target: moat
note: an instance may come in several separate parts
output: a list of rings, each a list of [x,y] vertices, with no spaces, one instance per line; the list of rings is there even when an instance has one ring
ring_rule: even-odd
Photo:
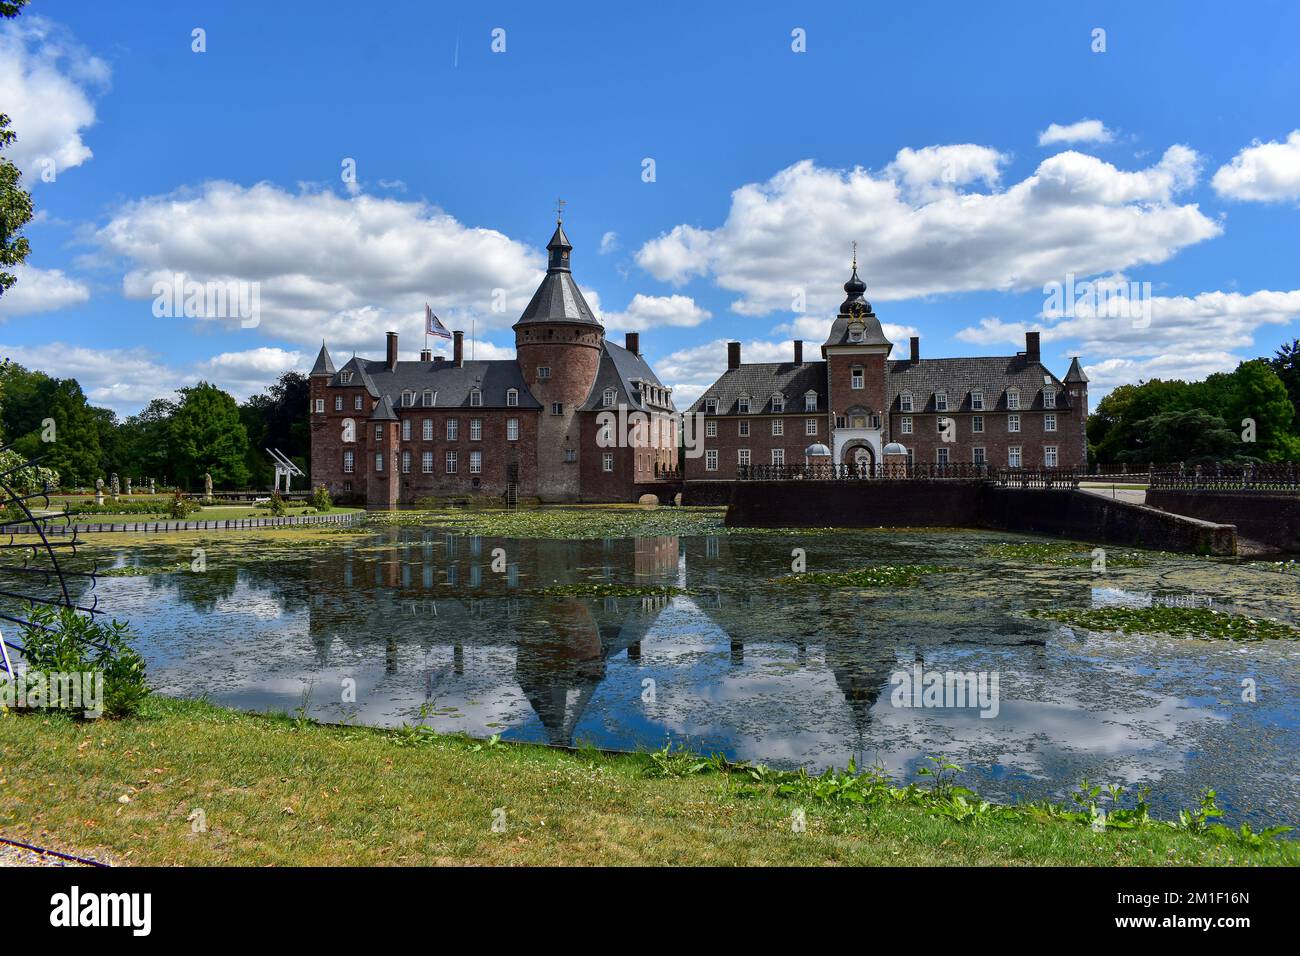
[[[1080,780],[1153,788],[1153,809],[1163,817],[1196,803],[1201,788],[1215,786],[1228,822],[1262,826],[1300,821],[1300,645],[1286,640],[1249,642],[1092,633],[1030,616],[1028,610],[1162,603],[1207,606],[1300,624],[1300,575],[1284,566],[1113,552],[1105,574],[1043,539],[970,531],[729,533],[565,540],[476,536],[432,526],[405,526],[305,543],[205,543],[206,571],[190,571],[191,545],[153,544],[86,552],[112,562],[182,571],[103,577],[96,588],[102,607],[133,623],[157,690],[251,710],[303,711],[319,720],[382,725],[417,724],[476,736],[625,749],[677,746],[785,767],[878,764],[899,780],[910,780],[933,753],[968,768],[962,781],[990,799],[1065,798]],[[891,675],[917,665],[928,671],[997,673],[997,715],[985,718],[975,707],[895,707]],[[790,573],[794,548],[804,548],[809,572],[901,565],[940,568],[908,586],[779,587],[772,581]],[[1243,702],[1242,680],[1252,681],[1257,700]]]

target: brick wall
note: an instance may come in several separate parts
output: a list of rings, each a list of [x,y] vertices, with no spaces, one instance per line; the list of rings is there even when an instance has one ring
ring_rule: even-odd
[[[706,424],[702,447],[705,453],[701,457],[684,459],[685,477],[692,480],[734,479],[737,473],[739,448],[750,449],[750,463],[754,465],[771,465],[773,448],[783,448],[787,465],[804,463],[804,449],[816,442],[829,444],[828,423],[826,413],[787,412],[778,415],[762,414],[735,416],[707,416],[706,422],[717,422],[717,436],[709,437]],[[716,471],[707,470],[708,453],[710,449],[718,451],[718,466]],[[783,424],[783,435],[772,435],[772,420],[780,420]],[[817,434],[806,434],[806,422],[809,418],[816,423]],[[739,433],[739,422],[749,423],[749,435],[743,438]]]
[[[949,463],[972,463],[975,447],[985,448],[985,461],[996,467],[1008,467],[1008,449],[1013,446],[1021,447],[1021,467],[1036,468],[1045,465],[1044,447],[1053,445],[1057,447],[1058,467],[1083,467],[1086,463],[1079,416],[1075,408],[1043,412],[1037,409],[1018,412],[1020,419],[1020,432],[1008,432],[1008,412],[969,413],[965,412],[890,414],[890,440],[899,442],[912,451],[916,463],[936,463],[938,448],[948,448]],[[937,419],[947,417],[956,423],[956,441],[942,442],[937,427]],[[1048,414],[1056,414],[1056,432],[1044,431],[1044,417]],[[902,418],[911,418],[913,434],[905,434],[902,429]],[[984,429],[982,433],[973,432],[974,419],[982,416]]]
[[[580,468],[584,450],[577,408],[588,398],[598,372],[603,334],[601,330],[562,324],[531,324],[516,331],[517,357],[525,383],[543,407],[538,425],[537,495],[545,501],[574,501],[580,497]],[[542,367],[550,368],[550,378],[540,379],[537,370]],[[566,448],[576,455],[576,462],[565,462]],[[561,402],[562,414],[552,415],[552,405]]]

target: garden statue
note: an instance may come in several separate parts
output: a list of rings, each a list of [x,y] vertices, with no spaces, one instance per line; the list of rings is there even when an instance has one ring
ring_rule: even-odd
[[[97,478],[95,481],[95,502],[96,506],[103,506],[105,501],[104,496],[104,482],[103,478]]]
[[[213,482],[210,473],[204,473],[205,504],[213,504]]]
[[[118,501],[120,488],[118,473],[112,473],[111,478],[111,497],[114,502]]]
[[[129,499],[132,494],[132,479],[128,477],[126,480],[125,489],[125,493],[128,499]]]
[[[156,494],[155,479],[151,478],[149,480],[149,493],[151,496]]]

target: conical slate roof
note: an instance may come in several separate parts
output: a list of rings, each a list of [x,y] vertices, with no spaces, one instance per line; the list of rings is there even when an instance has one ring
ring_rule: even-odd
[[[399,417],[397,416],[391,399],[389,395],[385,394],[377,404],[370,417],[370,421],[398,421]]]
[[[527,324],[557,322],[585,324],[603,328],[572,278],[570,260],[572,246],[561,224],[557,223],[555,231],[548,245],[548,267],[546,275],[515,326]]]
[[[1083,371],[1079,363],[1078,356],[1073,356],[1071,364],[1063,381],[1066,383],[1086,383],[1090,380]]]
[[[317,357],[315,363],[308,376],[325,375],[333,375],[336,370],[324,342],[323,342]]]

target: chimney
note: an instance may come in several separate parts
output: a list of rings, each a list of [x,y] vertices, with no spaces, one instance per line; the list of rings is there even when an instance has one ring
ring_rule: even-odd
[[[1039,362],[1041,358],[1040,349],[1040,331],[1026,331],[1026,358],[1028,362]]]
[[[728,369],[736,369],[740,367],[741,361],[741,342],[728,342]]]
[[[639,332],[629,332],[625,332],[625,349],[638,357],[640,355],[639,344]]]
[[[794,363],[797,365],[803,365],[803,340],[793,340],[794,358]]]
[[[464,336],[463,331],[458,330],[453,332],[453,360],[456,367],[463,367],[463,342]]]
[[[420,356],[420,361],[424,362],[428,362],[432,361],[432,350],[427,348],[421,351]]]
[[[443,363],[445,360],[444,356],[440,355],[436,355],[433,360],[435,365]]]
[[[387,334],[387,365],[390,371],[395,371],[398,359],[398,333],[390,330]]]
[[[910,359],[913,363],[919,361],[919,336],[912,336],[910,339]]]

